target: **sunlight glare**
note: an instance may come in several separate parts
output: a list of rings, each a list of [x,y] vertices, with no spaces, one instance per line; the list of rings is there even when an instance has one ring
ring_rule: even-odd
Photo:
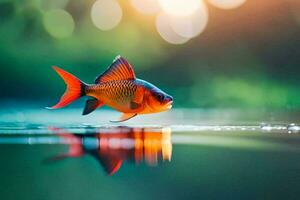
[[[185,16],[192,15],[198,8],[199,10],[201,0],[159,0],[159,4],[164,11],[165,12],[170,15],[181,16]]]

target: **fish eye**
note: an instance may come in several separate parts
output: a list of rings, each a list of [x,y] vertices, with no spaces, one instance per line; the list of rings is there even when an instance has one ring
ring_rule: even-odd
[[[164,96],[162,94],[158,93],[155,94],[156,99],[160,101],[160,102],[164,100]]]

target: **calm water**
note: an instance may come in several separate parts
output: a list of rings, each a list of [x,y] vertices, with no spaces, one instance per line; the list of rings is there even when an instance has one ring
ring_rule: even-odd
[[[186,199],[299,199],[300,191],[300,131],[298,113],[265,113],[225,111],[185,110],[176,110],[162,114],[139,117],[125,123],[118,124],[107,122],[118,117],[117,113],[106,110],[86,117],[81,117],[78,109],[49,112],[41,109],[24,109],[22,110],[7,110],[0,112],[0,185],[1,199]]]

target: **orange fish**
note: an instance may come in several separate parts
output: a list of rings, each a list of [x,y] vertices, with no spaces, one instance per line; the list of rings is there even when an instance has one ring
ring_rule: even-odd
[[[171,109],[173,101],[172,97],[150,83],[146,81],[136,78],[134,71],[132,67],[127,60],[120,56],[117,56],[113,62],[105,72],[97,77],[94,84],[86,84],[71,74],[55,66],[53,68],[61,77],[66,83],[67,87],[65,92],[58,103],[52,107],[48,107],[48,109],[56,109],[64,107],[83,96],[89,96],[82,114],[86,115],[92,112],[96,109],[104,105],[106,105],[114,109],[123,113],[123,114],[118,122],[125,121],[134,117],[140,114],[147,114],[165,111]]]

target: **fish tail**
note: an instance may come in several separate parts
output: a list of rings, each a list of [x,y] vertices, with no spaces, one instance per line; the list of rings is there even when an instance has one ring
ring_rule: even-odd
[[[79,98],[83,96],[85,96],[85,90],[86,84],[84,83],[79,79],[73,75],[69,73],[58,67],[54,66],[53,67],[53,68],[64,81],[66,83],[67,87],[65,92],[62,96],[59,102],[55,105],[51,107],[46,107],[49,109],[56,109],[64,107],[68,105]]]

